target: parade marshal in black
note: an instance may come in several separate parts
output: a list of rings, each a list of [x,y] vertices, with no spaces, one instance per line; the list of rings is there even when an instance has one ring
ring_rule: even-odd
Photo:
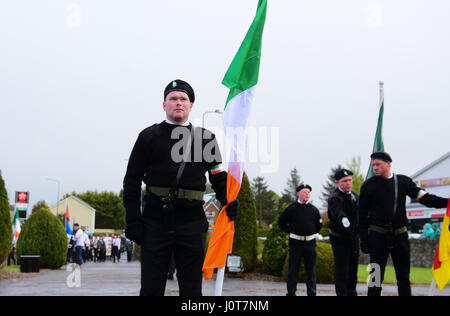
[[[206,233],[208,224],[203,207],[203,199],[206,186],[206,173],[220,203],[226,207],[226,214],[232,221],[237,218],[239,209],[239,200],[227,201],[226,195],[227,187],[227,174],[221,166],[222,160],[215,136],[206,129],[194,127],[188,121],[195,98],[194,90],[187,82],[177,79],[170,82],[164,90],[163,110],[166,114],[166,120],[145,129],[140,133],[132,150],[123,184],[123,200],[126,211],[126,223],[125,236],[141,246],[141,296],[164,296],[172,254],[174,257],[180,296],[202,296],[202,269],[205,253]],[[143,181],[146,186],[146,193],[141,201],[141,187]]]
[[[428,207],[443,208],[447,207],[448,199],[427,193],[419,187],[406,175],[397,175],[398,190],[396,211],[394,211],[395,182],[393,175],[389,178],[374,176],[364,182],[361,188],[360,198],[359,228],[361,243],[361,250],[366,253],[370,253],[370,261],[379,265],[381,269],[381,283],[383,280],[384,272],[389,253],[391,253],[397,277],[399,296],[411,296],[411,290],[409,277],[410,271],[410,248],[407,231],[407,215],[405,205],[407,196]],[[369,287],[368,295],[378,296],[381,294],[381,286],[375,286]]]
[[[330,239],[333,249],[335,265],[335,286],[337,296],[357,296],[356,288],[357,282],[357,277],[359,258],[359,242],[357,226],[358,224],[358,214],[359,196],[354,192],[345,193],[338,188],[330,195],[328,202],[328,216],[330,221],[329,225],[330,229]],[[350,224],[350,227],[343,227],[342,218],[347,218]]]
[[[175,128],[186,129],[186,133],[179,135],[189,135],[193,127],[190,123],[188,126],[173,125],[164,121],[145,129],[139,134],[129,159],[127,171],[124,180],[124,189],[123,198],[126,211],[127,229],[125,234],[142,246],[141,275],[141,295],[163,296],[165,288],[170,258],[174,253],[180,292],[180,296],[201,295],[202,274],[201,270],[204,258],[205,240],[208,224],[203,207],[202,193],[199,199],[177,198],[174,203],[174,232],[168,232],[161,197],[154,193],[153,188],[170,188],[177,174],[180,163],[173,160],[172,149],[181,139],[175,139],[172,133]],[[194,142],[192,143],[190,159],[187,159],[186,165],[178,186],[180,190],[205,191],[206,173],[210,174],[209,179],[216,194],[217,199],[225,206],[226,202],[226,191],[227,175],[224,171],[211,173],[212,168],[221,163],[220,153],[215,138],[213,134],[201,128],[196,128]],[[196,147],[202,149],[201,155],[205,148],[212,150],[212,156],[217,158],[208,161],[202,156],[200,160],[196,156]],[[147,192],[143,199],[143,211],[141,215],[141,185],[144,181]]]
[[[297,282],[301,259],[304,258],[305,269],[307,276],[307,296],[316,296],[316,273],[317,253],[315,237],[311,240],[299,240],[292,238],[292,234],[302,237],[311,236],[317,234],[322,227],[320,212],[315,206],[310,203],[302,204],[298,201],[288,206],[280,216],[278,222],[279,228],[290,235],[289,242],[289,265],[287,285],[288,296],[295,296],[297,286]],[[301,187],[296,190],[300,191]],[[310,187],[305,187],[309,189]]]

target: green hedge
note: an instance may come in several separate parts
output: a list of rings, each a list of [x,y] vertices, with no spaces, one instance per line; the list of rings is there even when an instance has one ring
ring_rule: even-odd
[[[12,245],[12,227],[8,197],[4,182],[0,171],[0,267],[5,260],[6,260],[8,256],[11,251]]]
[[[20,265],[20,255],[40,255],[40,267],[43,268],[57,269],[66,263],[68,247],[67,236],[64,226],[59,219],[46,208],[42,207],[34,212],[27,220],[23,226],[17,244],[17,258]]]

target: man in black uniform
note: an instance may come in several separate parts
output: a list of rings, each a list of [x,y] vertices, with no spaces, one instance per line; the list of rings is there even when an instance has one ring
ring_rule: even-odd
[[[315,237],[322,227],[322,220],[318,209],[309,202],[311,189],[311,185],[303,184],[297,188],[298,201],[288,206],[280,216],[278,222],[280,229],[289,234],[289,261],[287,287],[287,296],[296,296],[297,282],[301,259],[304,257],[304,261],[307,277],[306,283],[307,287],[307,296],[316,296],[316,271],[317,253]]]
[[[142,245],[141,268],[141,296],[153,295],[160,296],[164,295],[170,259],[173,252],[175,259],[180,296],[202,296],[202,267],[204,258],[206,233],[208,225],[203,208],[203,198],[206,181],[205,173],[209,172],[209,179],[218,199],[223,205],[227,204],[226,194],[227,174],[221,167],[221,157],[215,136],[210,132],[202,128],[195,128],[188,122],[189,114],[192,109],[195,98],[193,89],[186,81],[174,80],[168,84],[164,92],[163,108],[166,113],[166,120],[145,129],[140,133],[131,153],[123,185],[123,199],[126,210],[126,236],[138,244]],[[229,204],[226,211],[231,220],[237,217],[239,204],[237,200]],[[141,188],[142,180],[146,185],[147,193],[144,197],[142,215],[141,211]],[[180,168],[182,161],[186,161],[184,168]]]
[[[355,192],[352,192],[353,181],[352,177],[353,173],[350,170],[343,169],[336,171],[335,180],[338,187],[330,196],[328,200],[328,215],[330,222],[330,239],[334,255],[335,269],[335,287],[337,296],[357,296],[356,290],[359,255],[359,241],[357,227],[357,221],[359,197]]]
[[[428,207],[443,208],[447,206],[448,199],[429,194],[416,185],[409,177],[391,173],[391,156],[384,152],[376,152],[371,155],[371,161],[375,176],[365,181],[361,187],[360,198],[359,228],[361,243],[361,250],[365,253],[370,253],[370,260],[376,276],[369,285],[368,296],[381,296],[381,285],[383,281],[385,268],[389,253],[391,254],[397,278],[398,291],[400,296],[411,296],[410,275],[410,247],[407,230],[407,219],[405,205],[407,196]],[[380,275],[376,275],[379,270]]]

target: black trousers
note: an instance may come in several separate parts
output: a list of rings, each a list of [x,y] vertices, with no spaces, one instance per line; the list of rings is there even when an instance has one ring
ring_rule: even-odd
[[[410,246],[407,233],[389,237],[389,235],[371,231],[369,236],[370,258],[370,262],[378,265],[379,269],[380,275],[376,275],[378,271],[374,270],[373,271],[375,279],[373,284],[369,284],[368,293],[369,296],[380,296],[382,289],[381,285],[384,279],[384,274],[389,254],[391,254],[395,270],[399,296],[411,296],[410,275]]]
[[[118,247],[117,246],[113,246],[112,248],[111,255],[111,256],[113,259],[114,264],[116,261],[116,257],[117,259],[117,261],[120,262],[120,252]]]
[[[317,250],[315,240],[311,241],[300,241],[292,239],[289,239],[289,261],[287,285],[288,296],[296,296],[297,283],[301,259],[304,258],[304,263],[307,277],[306,281],[307,289],[307,296],[316,296],[316,274]]]
[[[334,277],[335,275],[335,288],[337,296],[357,296],[356,288],[357,284],[357,278],[359,258],[359,244],[357,239],[355,240],[345,239],[331,235],[330,238],[334,256],[335,270]]]
[[[141,296],[164,296],[168,272],[172,253],[174,254],[180,296],[202,296],[202,269],[205,252],[207,222],[203,223],[177,223],[175,226],[175,232],[167,232],[167,225],[162,221],[145,219],[144,238],[144,242],[141,248]]]

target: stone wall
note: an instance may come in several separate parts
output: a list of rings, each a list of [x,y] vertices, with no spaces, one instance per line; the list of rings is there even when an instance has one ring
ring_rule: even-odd
[[[410,239],[411,255],[411,267],[422,267],[431,268],[433,264],[434,260],[435,253],[439,240],[433,239]],[[368,264],[370,260],[368,255],[360,253],[360,264]],[[393,266],[392,259],[390,255],[387,264]]]

